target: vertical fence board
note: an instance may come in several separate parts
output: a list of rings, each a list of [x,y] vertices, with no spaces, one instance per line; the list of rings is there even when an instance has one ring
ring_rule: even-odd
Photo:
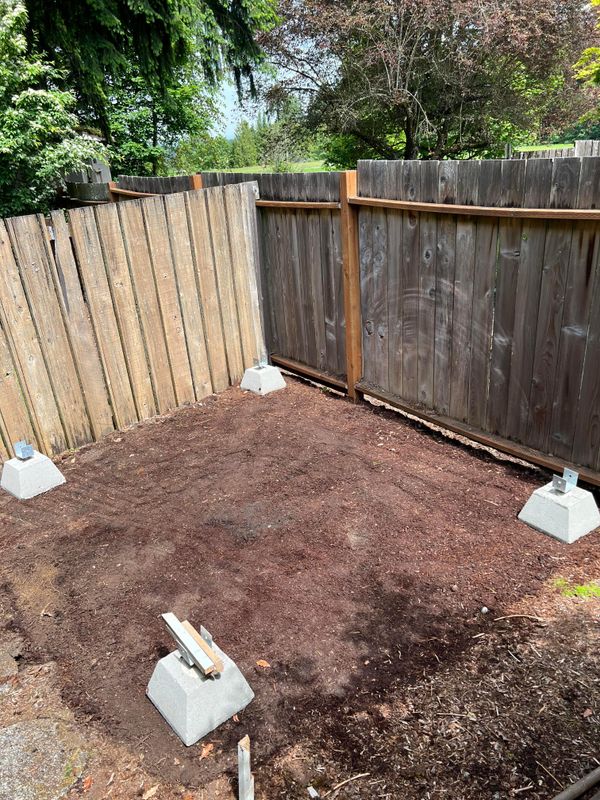
[[[200,400],[212,393],[212,388],[204,330],[205,325],[198,293],[196,274],[192,254],[192,248],[186,213],[185,200],[182,194],[170,194],[165,196],[165,211],[180,302],[195,399]]]
[[[163,196],[149,198],[142,206],[143,214],[162,321],[168,353],[176,404],[180,405],[194,401],[194,389],[186,342],[169,234]]]
[[[423,213],[420,220],[420,253],[419,272],[417,362],[418,400],[425,405],[432,406],[434,401],[433,392],[434,383],[435,341],[436,268],[437,258],[437,216],[429,213]],[[427,161],[422,164],[421,169],[420,200],[424,202],[438,202],[438,170],[439,166],[437,161]]]
[[[2,325],[7,333],[7,339],[32,416],[33,425],[38,443],[43,450],[49,453],[59,453],[68,447],[67,441],[41,348],[14,257],[5,224],[2,220],[0,224],[0,309]]]
[[[141,201],[134,200],[124,203],[120,203],[117,207],[139,315],[158,412],[162,414],[176,407],[177,403],[170,367],[170,363],[157,290],[153,273],[150,253],[145,228]]]
[[[4,330],[0,329],[0,421],[3,442],[1,444],[2,458],[12,457],[14,443],[24,439],[40,447],[30,419],[26,398],[23,393]]]
[[[455,272],[457,260],[456,253],[458,242],[458,221],[450,216],[440,216],[437,220],[437,248],[435,290],[435,325],[434,344],[435,350],[433,407],[446,416],[450,411],[450,403],[452,372],[452,338]],[[457,162],[441,161],[439,165],[438,180],[438,203],[457,203]],[[459,257],[458,264],[459,268],[465,262]]]
[[[28,299],[33,319],[69,447],[78,447],[90,441],[92,437],[90,425],[79,380],[73,359],[51,272],[50,263],[48,235],[43,217],[27,216],[6,220],[24,289]]]
[[[500,219],[498,229],[498,254],[495,283],[494,314],[490,370],[489,399],[487,409],[487,430],[505,436],[507,406],[515,314],[515,305],[521,246],[522,223],[521,219]],[[520,207],[523,203],[525,171],[525,161],[506,160],[502,162],[501,177],[501,206]]]
[[[451,223],[455,225],[455,266],[450,287],[452,307],[450,394],[449,412],[451,416],[465,422],[469,415],[470,368],[473,351],[473,333],[472,324],[476,261],[477,221],[467,217],[456,217],[447,223],[449,231]],[[457,184],[456,195],[458,204],[473,205],[478,202],[479,182],[479,162],[470,162],[466,161],[457,163]]]
[[[226,353],[230,381],[234,383],[242,379],[244,369],[240,333],[234,289],[230,247],[225,212],[223,189],[219,188],[208,192],[206,196],[207,208],[214,254],[215,271],[222,318]]]
[[[409,211],[403,214],[402,249],[402,283],[403,287],[402,330],[403,353],[402,358],[402,382],[404,394],[407,400],[414,402],[418,401],[417,360],[419,297],[419,274],[420,250],[419,215]],[[405,161],[402,166],[402,198],[408,200],[420,199],[419,161]]]
[[[72,247],[68,225],[63,211],[56,211],[51,214],[52,225],[55,236],[55,258],[50,260],[55,282],[56,289],[69,337],[82,389],[94,439],[98,439],[114,429],[112,414],[100,356],[98,351],[88,310],[83,294]]]
[[[479,218],[477,222],[477,232],[475,246],[475,266],[473,286],[473,306],[471,336],[471,357],[469,383],[469,406],[468,423],[481,429],[485,426],[489,387],[490,353],[493,325],[494,280],[496,272],[498,239],[498,221],[494,219]],[[479,204],[489,206],[498,205],[500,198],[501,174],[501,161],[482,161],[480,166],[479,187]]]
[[[114,418],[118,428],[125,427],[138,420],[135,402],[131,387],[127,366],[104,263],[98,228],[92,209],[77,209],[70,212],[70,225],[74,247],[82,278],[96,340],[104,370]]]
[[[213,391],[218,392],[222,391],[227,387],[229,382],[222,321],[217,287],[213,254],[211,244],[209,224],[204,192],[194,192],[186,195],[186,204],[191,237],[194,262],[196,270],[201,301],[204,313],[206,343]]]
[[[547,229],[540,296],[532,386],[530,398],[530,416],[527,439],[535,449],[547,450],[550,444],[553,395],[559,351],[560,334],[573,231],[573,223],[557,220]],[[579,159],[561,158],[554,161],[550,201],[552,207],[574,207],[577,199],[579,171]]]
[[[109,286],[123,349],[126,359],[127,370],[136,408],[137,419],[145,419],[157,413],[157,407],[145,351],[145,346],[139,319],[136,299],[128,264],[127,256],[116,205],[110,205],[96,207],[96,224]]]

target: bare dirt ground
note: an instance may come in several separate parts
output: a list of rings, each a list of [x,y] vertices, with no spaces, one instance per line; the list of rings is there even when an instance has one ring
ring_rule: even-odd
[[[558,576],[580,583],[600,578],[600,532],[567,547],[527,528],[515,518],[530,493],[546,476],[452,443],[384,409],[359,406],[291,379],[286,391],[261,399],[235,390],[111,437],[62,459],[67,485],[26,503],[0,497],[0,644],[19,654],[19,672],[0,696],[0,728],[20,720],[58,718],[81,735],[87,761],[69,796],[206,800],[235,796],[236,741],[248,732],[252,738],[257,798],[308,798],[307,785],[337,798],[549,798],[565,784],[598,765],[599,601],[564,598],[552,583]],[[145,697],[145,688],[157,659],[173,648],[159,615],[167,610],[206,626],[246,675],[257,696],[245,712],[196,746],[185,749]]]

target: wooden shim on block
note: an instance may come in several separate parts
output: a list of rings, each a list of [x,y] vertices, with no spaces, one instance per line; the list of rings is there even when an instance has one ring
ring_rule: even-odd
[[[224,669],[223,661],[202,637],[201,635],[188,620],[184,620],[181,624],[188,632],[191,635],[198,645],[212,661],[214,666],[214,671],[222,673]]]
[[[70,212],[70,228],[97,344],[105,374],[116,427],[123,428],[138,421],[135,402],[128,373],[127,365],[104,262],[103,253],[93,209],[75,209]],[[102,206],[95,210],[103,212],[110,206]]]
[[[215,672],[215,666],[212,660],[205,652],[203,648],[198,645],[195,639],[184,625],[178,619],[173,613],[169,612],[161,615],[169,631],[175,640],[180,649],[181,654],[189,664],[188,657],[192,660],[194,665],[205,675],[209,675]]]
[[[0,318],[7,337],[8,344],[31,415],[32,422],[39,448],[47,454],[59,453],[67,448],[67,441],[40,345],[16,264],[4,222],[0,220]]]
[[[102,364],[88,310],[83,294],[75,260],[68,225],[63,211],[53,211],[51,217],[55,240],[54,257],[50,262],[56,289],[68,334],[90,421],[93,437],[97,440],[114,429],[113,419]]]

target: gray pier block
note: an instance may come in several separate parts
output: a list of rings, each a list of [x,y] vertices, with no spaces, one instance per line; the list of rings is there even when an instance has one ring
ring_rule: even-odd
[[[261,395],[266,395],[272,392],[285,388],[285,381],[280,371],[277,367],[270,365],[259,365],[246,370],[240,388]]]
[[[66,482],[63,475],[50,458],[34,450],[34,456],[23,460],[16,458],[6,461],[3,466],[0,484],[3,489],[19,499],[29,499],[37,495],[48,491]]]
[[[254,699],[254,693],[236,664],[213,642],[211,647],[223,661],[223,672],[215,677],[202,675],[197,668],[188,666],[177,649],[160,660],[156,666],[147,688],[147,696],[187,747],[192,745],[245,708]]]
[[[565,493],[555,490],[552,483],[548,484],[535,490],[517,517],[532,527],[565,543],[572,543],[600,526],[600,514],[592,493],[579,487]]]

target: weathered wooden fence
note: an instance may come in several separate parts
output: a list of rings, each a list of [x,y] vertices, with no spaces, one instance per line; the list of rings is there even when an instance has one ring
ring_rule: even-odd
[[[267,338],[274,361],[294,361],[324,373],[336,383],[346,381],[346,348],[341,226],[340,219],[340,173],[318,173],[278,174],[202,173],[204,186],[233,184],[250,179],[258,183],[260,199],[258,203],[263,288]]]
[[[41,451],[52,454],[90,442],[115,429],[195,401],[238,381],[264,348],[256,277],[258,256],[254,184],[153,197],[70,211],[68,222],[63,211],[53,212],[50,230],[41,215],[0,220],[0,451],[3,457],[12,453],[12,443],[26,436]]]
[[[550,159],[425,162],[360,162],[357,191],[340,190],[340,175],[254,175],[260,185],[262,271],[269,308],[268,346],[281,363],[294,364],[309,375],[336,376],[352,390],[373,395],[470,437],[547,466],[575,463],[591,481],[600,482],[600,211],[600,158],[562,158]],[[235,182],[248,176],[225,174],[203,174],[205,185]],[[334,207],[309,207],[308,202],[333,202]],[[346,187],[353,182],[346,173]]]

